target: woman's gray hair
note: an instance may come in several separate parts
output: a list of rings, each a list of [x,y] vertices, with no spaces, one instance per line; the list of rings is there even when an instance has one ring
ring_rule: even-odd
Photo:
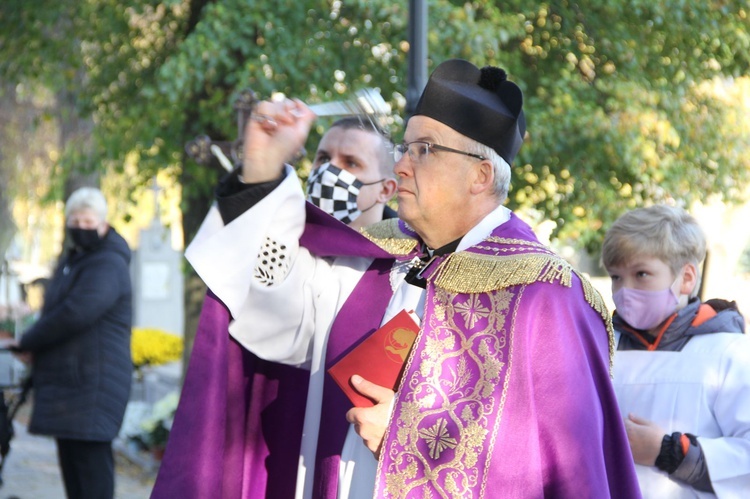
[[[495,176],[494,192],[501,202],[505,201],[509,191],[511,175],[511,171],[510,166],[495,150],[490,147],[468,138],[467,139],[465,150],[473,154],[479,155],[489,160],[493,165]]]
[[[90,209],[98,215],[101,221],[107,221],[107,202],[103,194],[99,189],[92,187],[82,187],[73,192],[67,200],[65,208],[65,215],[66,219],[73,213],[83,209]]]

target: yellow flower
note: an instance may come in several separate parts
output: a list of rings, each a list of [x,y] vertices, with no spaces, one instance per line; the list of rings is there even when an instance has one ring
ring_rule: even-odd
[[[139,367],[146,365],[159,365],[175,361],[181,359],[183,351],[183,338],[154,328],[133,328],[131,338],[131,355],[134,366]]]

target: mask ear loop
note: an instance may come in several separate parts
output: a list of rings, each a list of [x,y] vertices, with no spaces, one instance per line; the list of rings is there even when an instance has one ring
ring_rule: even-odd
[[[679,302],[680,298],[683,294],[681,291],[683,285],[685,281],[684,277],[685,275],[686,269],[689,265],[693,267],[693,271],[692,271],[694,283],[693,288],[690,292],[686,294],[688,301],[695,296],[699,296],[700,290],[696,293],[696,289],[702,281],[702,279],[698,271],[698,267],[696,264],[686,263],[681,269],[679,275],[674,279],[676,280],[672,283],[672,287],[682,275],[682,281],[680,285],[679,293],[673,293]]]
[[[386,178],[382,178],[382,179],[375,181],[366,183],[360,182],[362,186],[368,186],[377,184],[386,181],[384,180],[388,180]]]
[[[376,181],[365,183],[359,181],[361,185],[359,192],[361,195],[361,187],[365,186],[369,186],[384,182],[387,178],[383,178],[381,179]],[[365,209],[360,210],[361,214],[362,213],[366,212],[373,208],[380,203],[376,200],[371,206]]]
[[[376,200],[372,205],[365,209],[360,210],[361,213],[364,213],[368,211],[378,205],[378,203]]]

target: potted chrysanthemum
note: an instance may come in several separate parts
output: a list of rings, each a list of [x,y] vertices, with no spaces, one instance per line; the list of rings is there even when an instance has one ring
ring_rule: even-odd
[[[129,413],[136,418],[126,435],[141,450],[149,452],[158,460],[166,444],[178,398],[178,392],[174,392],[151,404],[147,395],[148,379],[155,375],[153,368],[181,360],[184,342],[182,338],[155,328],[136,327],[132,329],[131,342],[131,356],[135,371],[136,386],[139,390],[129,404],[129,411],[126,411],[126,420]]]
[[[182,359],[184,340],[176,335],[168,333],[156,328],[147,328],[137,327],[132,329],[131,340],[131,355],[133,364],[138,374],[141,375],[141,369],[146,366],[157,366]]]

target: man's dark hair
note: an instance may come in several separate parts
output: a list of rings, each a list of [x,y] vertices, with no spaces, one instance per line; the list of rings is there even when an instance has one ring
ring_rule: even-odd
[[[359,116],[348,116],[339,119],[332,124],[330,128],[339,127],[346,130],[351,129],[357,129],[377,133],[382,136],[388,141],[390,141],[390,134],[375,122],[367,117]]]
[[[375,133],[381,137],[383,144],[380,166],[381,172],[388,178],[393,177],[393,165],[394,163],[392,153],[394,145],[389,133],[382,128],[370,118],[365,116],[349,116],[339,119],[332,124],[329,129],[338,127],[344,130],[361,130],[366,132]]]

